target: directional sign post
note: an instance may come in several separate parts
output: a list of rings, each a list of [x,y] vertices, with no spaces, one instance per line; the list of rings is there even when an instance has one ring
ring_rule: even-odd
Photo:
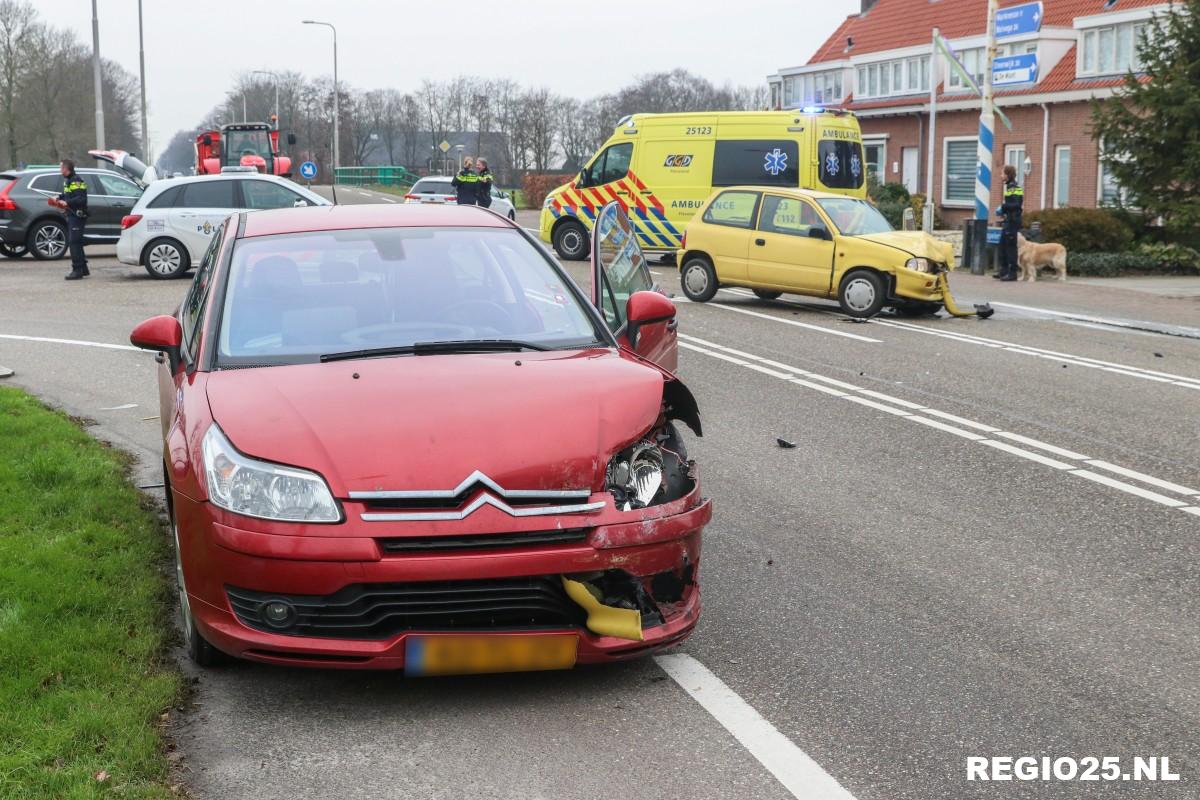
[[[996,39],[1003,40],[1029,34],[1037,33],[1040,29],[1043,17],[1043,5],[1040,1],[1027,3],[998,10],[996,16]]]
[[[316,164],[310,161],[306,161],[301,164],[299,169],[301,177],[310,183],[317,175],[318,170]]]
[[[1038,60],[1036,52],[999,58],[995,59],[993,66],[993,86],[1002,87],[1036,82],[1038,73]]]

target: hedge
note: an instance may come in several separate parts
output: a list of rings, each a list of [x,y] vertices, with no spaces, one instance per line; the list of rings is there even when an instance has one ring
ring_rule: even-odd
[[[1115,254],[1128,250],[1134,241],[1134,231],[1127,222],[1107,210],[1088,208],[1063,208],[1033,211],[1024,216],[1026,227],[1040,221],[1042,227],[1041,241],[1045,243],[1059,243],[1065,246],[1069,252]]]
[[[573,178],[572,174],[555,174],[543,173],[539,174],[531,173],[524,177],[521,194],[521,198],[525,208],[537,209],[541,207],[547,195],[555,189]]]
[[[1154,272],[1159,271],[1157,263],[1153,257],[1142,253],[1086,252],[1068,252],[1067,266],[1069,275],[1104,277],[1114,277],[1127,272]]]

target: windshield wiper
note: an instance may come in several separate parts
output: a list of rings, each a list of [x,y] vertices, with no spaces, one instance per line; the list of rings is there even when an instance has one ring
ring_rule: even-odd
[[[438,341],[420,342],[409,345],[363,349],[320,355],[319,360],[323,363],[343,360],[400,355],[420,355],[472,353],[507,352],[526,350],[535,351],[546,351],[552,349],[541,344],[512,340],[489,339],[482,340]]]

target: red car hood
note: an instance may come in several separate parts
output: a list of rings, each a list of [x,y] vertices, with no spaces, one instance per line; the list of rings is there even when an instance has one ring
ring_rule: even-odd
[[[393,357],[279,367],[217,371],[208,375],[206,389],[213,417],[237,449],[253,457],[319,471],[339,498],[351,491],[452,489],[477,469],[508,489],[603,489],[603,473],[611,455],[647,431],[659,415],[663,399],[663,373],[606,349],[565,353],[529,353]]]

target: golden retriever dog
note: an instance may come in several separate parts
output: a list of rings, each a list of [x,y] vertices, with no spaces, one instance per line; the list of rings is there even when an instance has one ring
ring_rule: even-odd
[[[1030,242],[1018,233],[1018,263],[1020,271],[1019,280],[1036,281],[1039,270],[1043,267],[1051,267],[1056,270],[1059,281],[1066,281],[1066,268],[1067,252],[1064,246],[1056,243],[1040,244]]]

